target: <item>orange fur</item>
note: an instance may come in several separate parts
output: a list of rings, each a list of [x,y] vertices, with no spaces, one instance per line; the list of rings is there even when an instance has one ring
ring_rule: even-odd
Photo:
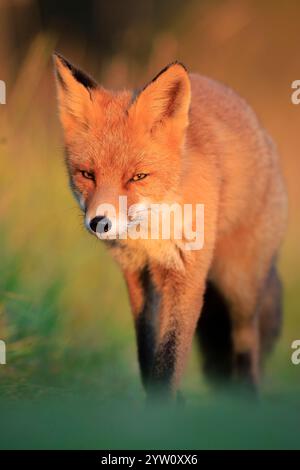
[[[136,325],[141,362],[146,361],[141,367],[145,385],[167,382],[167,388],[174,392],[178,385],[201,311],[207,282],[213,282],[228,304],[232,326],[232,339],[234,355],[237,359],[244,354],[249,354],[250,369],[247,373],[255,385],[258,381],[260,373],[259,365],[260,347],[258,328],[259,305],[263,299],[265,283],[279,248],[285,228],[287,207],[285,190],[274,145],[248,105],[230,89],[210,79],[197,75],[189,75],[180,63],[171,64],[135,97],[128,91],[113,93],[93,84],[82,83],[67,62],[59,56],[55,56],[60,116],[64,131],[71,184],[75,194],[83,203],[85,211],[90,218],[94,216],[96,208],[102,201],[117,205],[118,195],[127,195],[129,205],[145,200],[155,202],[202,203],[205,207],[205,242],[203,250],[186,252],[177,240],[121,240],[108,246],[120,264],[126,278]],[[136,183],[130,182],[130,178],[137,173],[150,174],[147,178]],[[153,330],[153,342],[146,347],[142,340]],[[81,170],[93,172],[94,181],[83,178]]]

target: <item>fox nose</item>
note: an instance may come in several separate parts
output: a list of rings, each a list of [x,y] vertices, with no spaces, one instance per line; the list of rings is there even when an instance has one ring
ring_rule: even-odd
[[[112,225],[111,221],[105,216],[96,216],[91,220],[89,225],[90,225],[91,230],[95,233],[102,233],[107,232],[111,229]]]

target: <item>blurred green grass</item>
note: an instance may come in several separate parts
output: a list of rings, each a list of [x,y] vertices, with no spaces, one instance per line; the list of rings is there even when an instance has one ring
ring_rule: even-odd
[[[298,400],[295,395],[278,404],[270,401],[261,404],[245,403],[236,399],[226,399],[215,401],[205,396],[198,405],[175,409],[171,407],[163,407],[145,408],[131,400],[124,407],[124,402],[104,403],[98,398],[83,397],[66,401],[60,399],[43,401],[10,404],[0,411],[6,430],[1,432],[1,448],[12,449],[151,449],[164,449],[292,449],[299,448],[298,417],[296,413],[291,413],[291,409],[297,406]]]

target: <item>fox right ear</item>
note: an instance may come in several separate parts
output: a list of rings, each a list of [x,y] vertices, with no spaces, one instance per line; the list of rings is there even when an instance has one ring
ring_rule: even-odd
[[[140,93],[136,98],[131,108],[131,112],[135,115],[138,121],[143,123],[146,130],[151,132],[156,129],[161,127],[161,125],[170,126],[174,131],[174,135],[182,136],[188,124],[188,115],[191,97],[191,89],[189,76],[185,67],[180,62],[174,62],[161,71]]]
[[[97,88],[97,83],[89,76],[66,60],[64,57],[57,53],[56,52],[53,57],[55,66],[59,109],[60,113],[60,118],[65,132],[67,132],[74,123],[83,125],[87,125],[87,120],[92,102],[92,91]]]

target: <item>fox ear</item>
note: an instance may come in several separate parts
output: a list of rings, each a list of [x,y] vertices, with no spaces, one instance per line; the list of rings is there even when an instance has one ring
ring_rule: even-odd
[[[92,103],[92,90],[97,89],[97,83],[90,77],[79,69],[74,66],[58,53],[55,53],[53,57],[55,66],[59,109],[61,122],[66,133],[74,123],[84,126],[87,126],[87,120],[89,115],[88,111]]]
[[[174,125],[178,131],[184,131],[188,123],[188,113],[191,99],[190,80],[186,68],[180,63],[176,62],[171,64],[161,71],[140,93],[133,104],[138,121],[143,122],[147,130],[151,132],[161,124],[166,124],[170,123]]]

